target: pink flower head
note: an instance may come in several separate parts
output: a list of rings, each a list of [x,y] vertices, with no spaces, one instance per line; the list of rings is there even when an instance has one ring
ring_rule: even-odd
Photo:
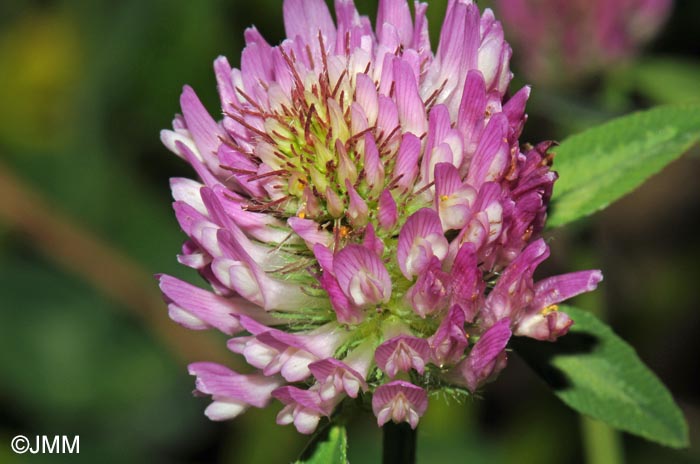
[[[617,1],[595,0],[496,0],[496,7],[507,27],[508,35],[517,43],[521,61],[530,77],[541,82],[579,79],[590,73],[602,70],[605,66],[635,54],[647,42],[654,37],[668,17],[673,4],[673,0],[631,0]]]
[[[214,419],[233,417],[249,406],[264,407],[272,396],[284,405],[276,420],[308,434],[344,400],[370,394],[379,426],[390,420],[416,425],[428,406],[427,393],[444,387],[453,395],[469,395],[501,371],[510,335],[552,340],[565,334],[572,321],[555,307],[558,302],[595,287],[602,277],[598,271],[585,271],[533,282],[534,269],[549,253],[540,237],[556,174],[550,170],[549,143],[521,150],[518,140],[524,124],[529,87],[509,94],[511,51],[490,9],[482,13],[472,0],[450,0],[436,50],[430,47],[425,4],[416,3],[414,16],[405,0],[380,0],[376,26],[357,12],[352,0],[336,1],[336,23],[323,0],[284,0],[286,39],[276,47],[267,43],[256,29],[248,29],[239,70],[221,56],[214,64],[224,119],[215,122],[189,86],[181,97],[182,114],[160,135],[165,145],[192,166],[199,180],[173,179],[174,213],[187,239],[178,260],[199,272],[212,288],[205,290],[167,276],[158,277],[172,319],[191,329],[215,328],[229,336],[228,349],[244,358],[253,372],[245,376],[204,362],[192,365],[199,392],[214,397],[208,413]]]

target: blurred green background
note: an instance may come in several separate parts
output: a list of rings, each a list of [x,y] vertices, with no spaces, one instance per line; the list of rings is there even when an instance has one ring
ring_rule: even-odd
[[[171,212],[168,177],[192,175],[183,163],[159,144],[159,130],[170,126],[183,83],[191,84],[214,115],[218,102],[211,62],[223,53],[237,66],[244,28],[254,23],[272,44],[284,38],[280,0],[239,1],[123,0],[116,2],[81,0],[1,0],[0,5],[0,462],[205,463],[292,462],[307,441],[292,428],[273,424],[277,408],[251,410],[232,423],[210,423],[202,413],[207,401],[190,396],[194,380],[187,375],[186,362],[198,360],[235,360],[224,351],[223,338],[208,332],[192,333],[170,322],[151,275],[161,271],[196,281],[194,276],[175,262],[183,237]],[[697,147],[642,188],[594,218],[550,234],[553,251],[546,273],[601,267],[606,278],[598,293],[578,303],[603,315],[671,389],[689,421],[693,444],[700,440],[700,339],[698,214],[700,210],[700,160]],[[598,429],[561,405],[514,355],[508,370],[484,392],[483,400],[461,405],[432,402],[419,432],[419,462],[519,463],[606,463],[586,456],[584,442]],[[635,57],[554,91],[534,83],[528,127],[521,142],[558,138],[626,112],[662,103],[700,100],[700,3],[695,0],[678,0],[661,34]],[[630,436],[616,436],[628,463],[700,463],[700,447],[671,451]],[[80,435],[80,455],[14,455],[8,443],[14,435]],[[369,418],[359,418],[349,426],[351,462],[379,462],[381,434]],[[446,2],[434,1],[429,6],[434,45]],[[374,18],[375,2],[358,0],[358,8]],[[514,85],[528,82],[520,75]]]

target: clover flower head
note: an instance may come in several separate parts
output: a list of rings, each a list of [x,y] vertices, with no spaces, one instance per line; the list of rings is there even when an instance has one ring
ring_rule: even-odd
[[[213,397],[206,413],[213,421],[233,418],[249,407],[265,407],[274,398],[284,404],[276,420],[309,434],[347,398],[368,400],[380,426],[389,421],[406,422],[415,428],[428,406],[428,394],[447,389],[455,395],[469,395],[494,378],[507,362],[506,346],[513,335],[552,341],[566,333],[572,322],[555,304],[577,294],[594,289],[602,277],[599,271],[585,271],[534,281],[535,268],[549,255],[548,247],[540,237],[556,173],[550,170],[549,142],[521,148],[518,139],[526,118],[524,113],[529,87],[508,95],[510,49],[490,9],[481,14],[472,0],[450,0],[436,52],[431,51],[424,3],[415,3],[414,15],[405,0],[380,0],[375,29],[349,0],[335,0],[336,24],[323,0],[285,0],[284,13],[287,40],[271,47],[254,28],[246,30],[240,69],[232,68],[223,56],[214,65],[224,118],[219,123],[209,115],[191,88],[185,87],[181,99],[182,114],[161,134],[164,144],[192,166],[200,180],[172,179],[175,215],[187,237],[179,261],[199,271],[212,288],[208,291],[165,275],[158,277],[172,320],[194,330],[214,328],[230,336],[228,348],[252,366],[246,375],[209,362],[190,365],[198,393]]]
[[[520,65],[529,77],[539,82],[557,83],[579,79],[638,53],[642,46],[654,37],[669,17],[674,0],[496,0],[495,6],[508,30],[509,35],[517,46]]]

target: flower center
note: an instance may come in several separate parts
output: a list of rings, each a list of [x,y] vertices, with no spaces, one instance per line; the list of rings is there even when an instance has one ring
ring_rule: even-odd
[[[296,217],[313,220],[335,234],[337,240],[344,242],[360,237],[365,225],[371,222],[377,224],[381,195],[390,191],[399,213],[405,213],[405,207],[414,195],[409,189],[394,189],[400,176],[392,178],[400,143],[401,127],[397,120],[380,121],[380,97],[375,83],[368,74],[373,67],[369,61],[360,69],[351,57],[322,54],[322,63],[301,63],[291,50],[285,51],[279,47],[291,75],[287,90],[279,83],[272,83],[268,89],[269,109],[262,108],[240,90],[241,94],[257,109],[248,111],[250,116],[259,118],[257,126],[234,115],[229,115],[256,134],[256,142],[252,155],[262,160],[261,168],[247,179],[261,182],[269,198],[252,200],[249,209],[273,214],[281,218]],[[385,228],[384,233],[394,233]]]

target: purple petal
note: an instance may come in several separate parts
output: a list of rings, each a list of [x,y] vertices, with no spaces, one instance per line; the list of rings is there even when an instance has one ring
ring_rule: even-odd
[[[435,168],[435,205],[440,217],[443,230],[460,229],[465,226],[469,218],[471,206],[474,202],[477,195],[475,190],[470,186],[463,183],[456,167],[450,163],[438,163]]]
[[[180,103],[185,121],[199,152],[209,169],[215,172],[219,171],[216,155],[218,148],[221,143],[220,139],[227,136],[220,128],[204,107],[192,88],[188,86],[184,86],[180,99]]]
[[[467,336],[464,329],[465,318],[464,311],[459,305],[454,305],[443,320],[434,335],[430,337],[429,341],[431,349],[431,361],[439,366],[456,363],[461,359],[468,344]]]
[[[384,166],[380,158],[376,143],[372,134],[367,133],[364,138],[365,143],[364,148],[364,171],[366,179],[372,195],[378,194],[381,190],[384,184],[384,176],[385,178]]]
[[[355,100],[362,108],[369,124],[371,125],[375,123],[377,119],[379,108],[377,89],[373,80],[366,74],[362,73],[358,73],[356,77],[355,96]]]
[[[283,12],[286,36],[292,39],[299,36],[309,45],[318,50],[318,37],[319,31],[325,38],[325,45],[328,46],[335,43],[336,37],[336,31],[334,23],[325,1],[321,0],[284,0],[283,7]]]
[[[320,278],[320,285],[327,293],[332,306],[336,314],[338,322],[345,324],[356,324],[360,322],[364,319],[364,315],[360,308],[354,304],[342,290],[336,278],[329,272],[323,272]]]
[[[160,289],[168,303],[169,315],[173,320],[190,329],[200,330],[214,327],[231,336],[241,329],[237,319],[232,315],[251,313],[257,308],[238,298],[225,298],[170,276],[158,275]]]
[[[479,308],[485,284],[482,277],[482,272],[479,266],[479,259],[472,244],[466,243],[460,248],[455,259],[452,269],[450,273],[453,278],[451,282],[452,300],[452,304],[456,304],[460,306],[464,312],[467,321],[471,322],[475,316]]]
[[[539,340],[546,341],[554,341],[559,337],[565,335],[574,321],[565,313],[559,311],[557,306],[553,305],[538,311],[531,312],[522,317],[518,322],[515,328],[514,334],[518,336],[525,336]]]
[[[503,113],[498,113],[492,117],[484,130],[480,142],[472,159],[467,178],[467,182],[476,188],[480,188],[483,183],[490,181],[499,181],[508,166],[509,160],[510,149],[507,143],[508,129],[508,122],[506,117]]]
[[[447,255],[448,243],[443,233],[439,217],[435,211],[427,208],[423,208],[410,216],[402,228],[399,234],[397,249],[397,258],[401,271],[407,279],[411,279],[420,273],[429,262],[432,256],[436,256],[440,261]]]
[[[485,84],[482,74],[477,70],[470,70],[466,79],[457,118],[457,126],[465,138],[465,150],[468,156],[473,155],[476,150],[480,136],[485,124],[485,111],[487,102]]]
[[[364,376],[341,361],[334,358],[328,358],[310,364],[309,367],[313,375],[321,385],[320,390],[321,397],[324,397],[324,387],[332,390],[331,395],[325,395],[326,397],[338,395],[342,389],[349,397],[356,398],[360,389],[365,392],[369,388],[365,380]]]
[[[378,98],[378,113],[376,127],[377,125],[377,133],[381,135],[383,139],[393,132],[399,125],[399,115],[397,105],[392,99],[384,95],[380,95]]]
[[[483,317],[492,323],[504,317],[512,318],[517,316],[520,310],[524,309],[531,301],[534,296],[532,277],[537,266],[549,256],[549,249],[543,239],[538,239],[526,247],[522,252],[502,273],[496,285],[489,295],[482,313]]]
[[[372,251],[361,245],[350,244],[334,255],[333,268],[339,284],[346,296],[356,305],[361,307],[387,302],[391,295],[391,279],[381,259]]]
[[[375,234],[374,226],[370,223],[366,227],[363,239],[363,246],[372,251],[378,256],[381,257],[384,252],[384,245],[381,239]]]
[[[400,335],[389,340],[381,344],[375,351],[375,360],[379,368],[385,372],[391,377],[395,377],[398,372],[407,372],[413,368],[422,375],[430,356],[430,347],[427,341],[422,338],[405,335]]]
[[[219,364],[206,362],[192,363],[188,367],[190,375],[197,376],[196,387],[199,392],[216,397],[221,397],[242,402],[260,408],[265,407],[271,399],[271,394],[281,383],[279,378],[256,375],[245,375],[239,374]]]
[[[398,211],[396,203],[389,189],[385,189],[380,195],[378,203],[378,221],[381,229],[385,231],[391,231],[396,224],[398,219]]]
[[[414,4],[415,8],[415,24],[414,28],[412,48],[420,52],[422,56],[428,56],[432,58],[430,39],[428,29],[428,22],[426,14],[428,5],[427,3],[421,3],[415,0]]]
[[[428,315],[445,309],[448,303],[448,299],[451,281],[450,275],[442,271],[440,262],[437,257],[433,256],[428,264],[418,276],[416,283],[409,289],[406,296],[414,311],[420,316],[424,318]]]
[[[484,382],[495,373],[496,368],[499,367],[499,358],[504,356],[506,346],[512,334],[510,327],[510,320],[507,318],[503,318],[486,331],[472,349],[468,357],[462,365],[462,373],[466,381],[468,388],[473,392]]]
[[[418,174],[418,162],[420,158],[421,150],[421,142],[418,137],[410,133],[405,133],[402,138],[397,156],[396,165],[394,171],[394,178],[398,178],[397,185],[403,193],[407,193],[411,189]]]
[[[294,403],[298,404],[306,408],[314,411],[322,415],[326,415],[327,413],[321,405],[321,398],[316,392],[302,389],[292,386],[284,386],[278,388],[272,392],[272,396],[286,405]]]
[[[291,217],[287,221],[292,230],[302,238],[310,249],[313,249],[316,244],[320,244],[324,246],[330,246],[333,241],[333,237],[327,230],[321,229],[319,224],[315,221],[307,219],[302,219],[298,217]]]
[[[408,382],[398,380],[380,386],[374,393],[372,400],[372,405],[373,411],[378,420],[378,424],[380,427],[390,420],[397,423],[404,422],[408,422],[414,430],[418,424],[419,418],[426,412],[428,405],[428,398],[425,390]]]
[[[585,292],[593,291],[603,278],[601,271],[597,270],[591,270],[589,271],[580,271],[551,277],[541,280],[535,284],[535,297],[531,305],[535,308],[541,309],[568,299]]]
[[[410,46],[413,35],[413,25],[408,4],[406,0],[379,0],[377,16],[377,39],[382,44],[382,32],[384,23],[392,24],[398,32],[402,46]]]
[[[367,205],[363,198],[359,195],[355,189],[351,184],[349,180],[346,180],[346,186],[349,198],[349,205],[346,214],[350,223],[355,227],[361,227],[367,224],[369,216],[369,210]]]
[[[410,66],[404,61],[398,59],[394,61],[394,69],[395,96],[399,119],[404,133],[412,133],[417,136],[420,136],[427,131],[427,125],[425,107],[419,93],[415,76]]]

